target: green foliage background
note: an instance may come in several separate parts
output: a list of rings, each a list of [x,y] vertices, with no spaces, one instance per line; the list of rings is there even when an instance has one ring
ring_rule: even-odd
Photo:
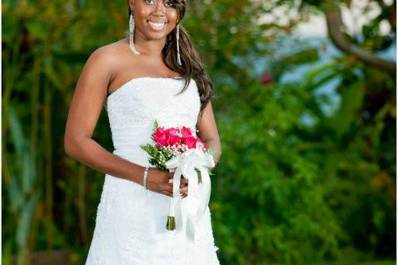
[[[248,1],[217,0],[213,1],[191,1],[190,10],[183,22],[200,50],[216,89],[214,106],[223,149],[221,160],[213,178],[213,188],[211,204],[213,226],[221,264],[323,264],[327,262],[342,264],[395,259],[396,143],[395,76],[368,66],[348,55],[341,55],[326,64],[314,67],[300,82],[283,83],[277,82],[282,75],[300,65],[318,60],[321,50],[310,48],[293,49],[287,56],[273,56],[278,49],[278,40],[289,32],[308,14],[322,10],[318,1],[303,1],[300,15],[282,27],[279,23],[260,24],[259,19],[277,7],[295,9],[294,1]],[[3,263],[9,265],[13,256],[22,264],[28,264],[27,254],[44,250],[69,250],[69,264],[83,264],[95,225],[95,214],[105,174],[90,169],[64,155],[63,136],[67,113],[76,82],[82,67],[91,52],[99,47],[124,37],[127,29],[127,1],[51,1],[5,0],[3,4],[3,110],[2,114],[3,232]],[[342,101],[334,114],[326,115],[321,108],[330,99],[316,95],[316,89],[334,78],[339,80],[337,91]],[[363,29],[364,40],[359,43],[374,52],[381,50],[388,37],[377,34],[377,17]],[[112,146],[107,117],[104,110],[93,137],[110,151]],[[260,84],[253,60],[268,57],[274,82],[268,85]],[[315,121],[310,125],[301,122],[303,114]],[[297,48],[299,43],[291,42]]]

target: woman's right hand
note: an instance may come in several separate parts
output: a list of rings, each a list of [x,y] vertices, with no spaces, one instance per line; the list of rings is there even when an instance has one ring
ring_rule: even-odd
[[[173,185],[171,181],[169,180],[173,180],[174,172],[171,172],[154,168],[149,168],[147,178],[147,189],[156,192],[163,194],[167,196],[172,197],[173,193],[172,191],[173,189]],[[186,197],[187,187],[187,180],[183,178],[182,178],[180,186],[181,191],[183,191],[182,196],[184,198]]]
[[[174,173],[168,171],[162,170],[155,168],[149,168],[147,175],[147,189],[156,192],[172,197],[172,192],[173,186],[170,182],[169,180],[173,178]]]

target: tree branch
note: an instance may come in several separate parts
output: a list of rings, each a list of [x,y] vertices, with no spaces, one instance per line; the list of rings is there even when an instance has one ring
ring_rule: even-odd
[[[340,7],[336,4],[334,0],[329,0],[324,11],[326,17],[326,21],[328,30],[328,34],[335,46],[344,52],[350,54],[354,56],[358,59],[364,62],[380,69],[388,72],[394,74],[396,73],[396,63],[393,61],[387,60],[380,58],[368,51],[360,47],[355,45],[349,40],[345,37],[342,31],[343,24]]]

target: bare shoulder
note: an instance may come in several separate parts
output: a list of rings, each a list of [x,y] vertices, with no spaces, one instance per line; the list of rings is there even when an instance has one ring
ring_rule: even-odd
[[[130,58],[128,52],[128,43],[126,39],[122,39],[112,43],[99,47],[92,52],[89,56],[83,68],[81,79],[86,80],[90,82],[95,81],[101,82],[101,87],[108,88],[118,74],[120,70],[126,63]]]
[[[114,76],[114,75],[121,63],[121,59],[119,59],[123,57],[123,46],[120,40],[119,41],[100,47],[94,50],[89,56],[85,64],[84,65],[77,83],[77,89],[79,96],[82,90],[92,94],[98,92],[97,94],[103,97],[106,95],[108,87]],[[98,101],[104,100],[99,98]]]
[[[111,68],[115,66],[119,61],[120,63],[120,59],[124,57],[123,55],[125,52],[124,41],[123,39],[112,43],[99,47],[92,52],[89,57],[88,61],[101,64],[102,67]]]

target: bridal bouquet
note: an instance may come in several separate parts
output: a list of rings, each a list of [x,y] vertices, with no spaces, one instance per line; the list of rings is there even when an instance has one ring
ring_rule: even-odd
[[[214,167],[213,152],[207,145],[194,135],[191,129],[186,126],[165,128],[160,126],[155,120],[153,131],[151,138],[155,144],[147,144],[141,145],[141,148],[149,154],[149,163],[154,166],[160,169],[175,172],[173,178],[173,196],[171,199],[169,213],[166,226],[167,230],[173,230],[177,227],[181,228],[183,222],[185,222],[188,236],[194,237],[195,224],[199,219],[206,209],[210,198],[210,184],[209,169]],[[181,196],[178,191],[179,189],[181,177],[188,179],[188,194],[186,198],[186,208],[184,211],[181,206]]]

